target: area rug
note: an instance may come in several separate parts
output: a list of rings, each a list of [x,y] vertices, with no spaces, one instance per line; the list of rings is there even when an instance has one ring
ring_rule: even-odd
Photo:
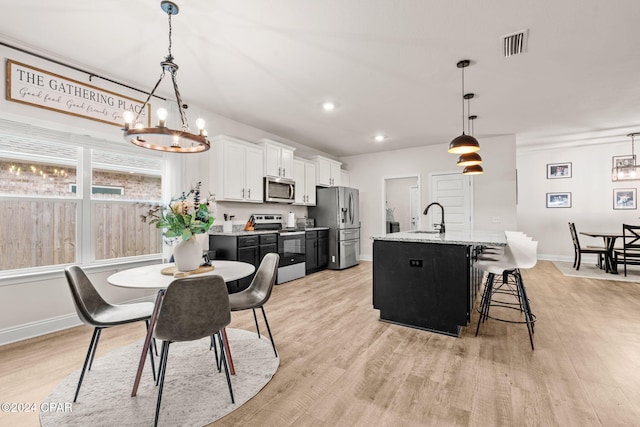
[[[271,342],[263,336],[260,340],[256,333],[229,328],[227,332],[236,373],[231,379],[236,404],[231,403],[224,370],[219,374],[216,368],[214,352],[209,350],[210,340],[206,338],[198,341],[173,343],[170,348],[159,419],[159,426],[201,426],[211,423],[236,409],[253,397],[269,382],[279,366],[279,359],[275,357]],[[152,426],[154,421],[157,393],[148,358],[136,397],[130,397],[143,342],[141,341],[116,350],[94,360],[93,367],[85,376],[77,403],[72,403],[80,372],[79,370],[65,378],[46,399],[56,410],[39,413],[42,427],[75,426]]]
[[[630,282],[640,282],[640,270],[637,266],[627,267],[627,275],[625,278],[623,271],[623,267],[619,267],[619,274],[614,274],[608,273],[594,265],[581,263],[580,270],[576,271],[572,262],[561,262],[553,261],[554,264],[563,275],[571,277],[580,277],[594,279]]]

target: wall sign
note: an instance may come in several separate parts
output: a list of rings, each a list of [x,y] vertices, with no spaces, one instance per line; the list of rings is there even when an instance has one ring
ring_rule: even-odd
[[[97,121],[122,127],[124,123],[123,114],[124,110],[132,110],[136,114],[142,109],[144,102],[71,79],[15,61],[7,59],[7,66],[6,99],[12,101]],[[150,124],[150,115],[151,107],[149,103],[146,108],[140,115],[141,120],[147,122],[147,128]]]

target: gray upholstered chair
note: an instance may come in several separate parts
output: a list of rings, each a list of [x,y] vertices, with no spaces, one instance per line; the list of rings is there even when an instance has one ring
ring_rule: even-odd
[[[221,362],[224,366],[227,382],[232,403],[235,403],[233,393],[228,364],[225,356],[224,345],[220,332],[224,328],[231,322],[228,291],[224,280],[221,276],[215,275],[197,277],[188,277],[174,280],[168,287],[165,294],[158,314],[153,333],[155,338],[163,341],[162,346],[159,366],[158,385],[158,394],[155,418],[155,425],[157,425],[159,415],[170,344],[174,342],[192,341],[216,335],[221,348]]]
[[[66,268],[65,273],[71,292],[77,314],[86,325],[94,327],[93,335],[84,362],[73,401],[76,402],[86,371],[91,369],[102,329],[114,326],[143,321],[149,326],[149,320],[154,309],[154,304],[150,302],[144,302],[125,304],[113,305],[105,301],[96,290],[93,284],[80,267],[74,265]],[[150,347],[151,360],[153,373],[155,380],[155,371],[153,355]]]
[[[276,358],[278,356],[276,348],[268,322],[264,308],[264,304],[269,300],[273,287],[276,281],[279,259],[279,255],[275,253],[267,253],[263,259],[249,287],[241,292],[230,294],[229,296],[231,311],[238,311],[252,309],[258,335],[260,338],[260,332],[255,309],[260,307],[266,325]]]

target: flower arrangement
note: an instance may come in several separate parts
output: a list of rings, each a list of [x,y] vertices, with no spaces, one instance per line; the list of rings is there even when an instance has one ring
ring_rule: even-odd
[[[150,209],[146,215],[142,215],[142,221],[146,222],[150,217],[149,224],[155,224],[157,228],[163,229],[163,235],[167,238],[172,238],[181,237],[183,241],[189,240],[193,235],[198,234],[206,233],[212,225],[215,219],[213,215],[215,214],[215,197],[211,194],[209,198],[202,200],[200,190],[201,182],[199,182],[187,192],[183,192],[179,197],[171,200],[168,207],[156,206]]]

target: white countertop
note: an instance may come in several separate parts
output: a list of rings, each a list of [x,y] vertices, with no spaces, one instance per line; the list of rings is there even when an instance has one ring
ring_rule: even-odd
[[[208,235],[219,236],[243,236],[263,234],[277,234],[280,230],[257,230],[251,231],[237,230],[232,232],[214,231],[209,231]],[[306,228],[298,231],[308,231],[329,230],[329,227],[310,227],[312,228]]]
[[[458,244],[469,245],[467,244],[480,245],[506,245],[506,237],[503,231],[467,230],[469,231],[448,231],[444,234],[428,232],[401,232],[372,236],[371,240],[398,241],[421,243]]]

